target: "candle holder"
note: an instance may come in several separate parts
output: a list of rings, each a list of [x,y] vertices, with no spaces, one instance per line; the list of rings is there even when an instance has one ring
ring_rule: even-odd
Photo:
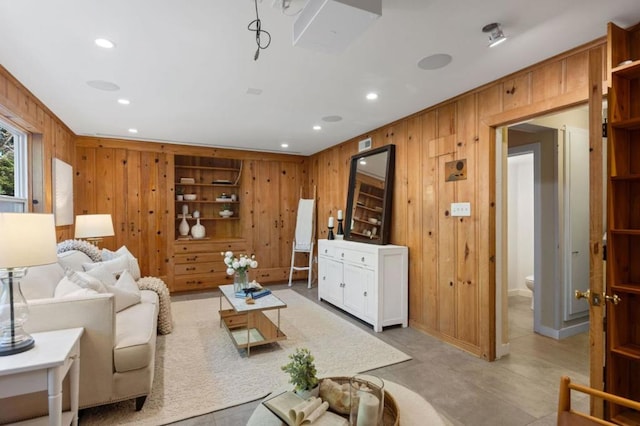
[[[336,239],[340,240],[344,239],[343,223],[343,219],[339,218],[337,219],[338,223],[337,232],[335,238]]]
[[[328,234],[327,239],[330,240],[335,240],[335,237],[333,231],[334,227],[333,226],[329,226],[331,227],[328,227]]]

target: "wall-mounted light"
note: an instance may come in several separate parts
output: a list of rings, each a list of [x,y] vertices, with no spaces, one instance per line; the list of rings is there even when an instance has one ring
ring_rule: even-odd
[[[489,47],[493,47],[503,42],[507,39],[503,32],[499,23],[492,23],[482,27],[482,31],[489,34]]]

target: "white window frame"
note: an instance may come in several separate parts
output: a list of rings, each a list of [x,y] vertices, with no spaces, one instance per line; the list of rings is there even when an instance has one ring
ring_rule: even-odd
[[[14,196],[10,196],[0,195],[0,211],[7,212],[28,212],[28,135],[23,131],[17,129],[4,121],[0,120],[0,126],[9,131],[14,136],[13,140],[14,146]]]

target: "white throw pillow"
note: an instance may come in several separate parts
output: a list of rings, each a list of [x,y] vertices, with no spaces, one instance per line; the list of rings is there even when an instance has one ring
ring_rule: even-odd
[[[91,263],[86,263],[82,264],[84,271],[89,272],[96,268],[103,266],[113,275],[115,281],[123,271],[128,269],[129,265],[129,259],[125,256],[121,256],[108,261],[99,262]],[[105,280],[101,279],[102,282],[106,284],[110,284],[111,282]]]
[[[98,266],[87,271],[86,274],[90,275],[101,282],[104,286],[109,285],[115,285],[119,276],[121,275],[121,272],[115,273],[110,270],[107,266],[103,265],[98,265]],[[106,287],[105,288],[105,292],[107,292]]]
[[[81,287],[91,289],[99,293],[103,293],[108,292],[104,284],[100,278],[92,275],[86,272],[78,271],[67,269],[66,274],[67,278]]]
[[[141,298],[140,291],[135,281],[129,271],[125,270],[120,276],[115,285],[106,285],[107,292],[114,294],[116,312],[119,312],[127,308],[140,302]]]
[[[56,287],[54,294],[54,298],[58,298],[78,296],[95,294],[99,294],[96,291],[88,288],[84,288],[75,283],[65,276],[60,281]]]
[[[114,252],[109,250],[105,248],[102,249],[102,257],[103,261],[109,261],[121,256],[126,256],[129,262],[128,269],[132,276],[137,282],[141,277],[141,273],[138,260],[128,249],[126,246],[121,246],[118,250]]]

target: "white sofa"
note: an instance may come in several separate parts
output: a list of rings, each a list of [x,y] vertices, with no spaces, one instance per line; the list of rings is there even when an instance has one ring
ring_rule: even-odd
[[[59,254],[59,263],[31,268],[21,282],[21,290],[28,301],[30,314],[24,328],[28,333],[75,327],[84,327],[84,333],[81,339],[80,385],[79,406],[83,408],[136,398],[136,410],[141,409],[147,396],[151,392],[154,374],[156,337],[159,299],[156,291],[140,290],[140,302],[116,312],[116,303],[113,293],[108,293],[55,297],[56,285],[65,277],[65,268],[78,269],[84,263],[92,263],[91,258],[81,251],[72,250]],[[47,412],[46,395],[32,395],[0,399],[0,424],[41,415]]]

